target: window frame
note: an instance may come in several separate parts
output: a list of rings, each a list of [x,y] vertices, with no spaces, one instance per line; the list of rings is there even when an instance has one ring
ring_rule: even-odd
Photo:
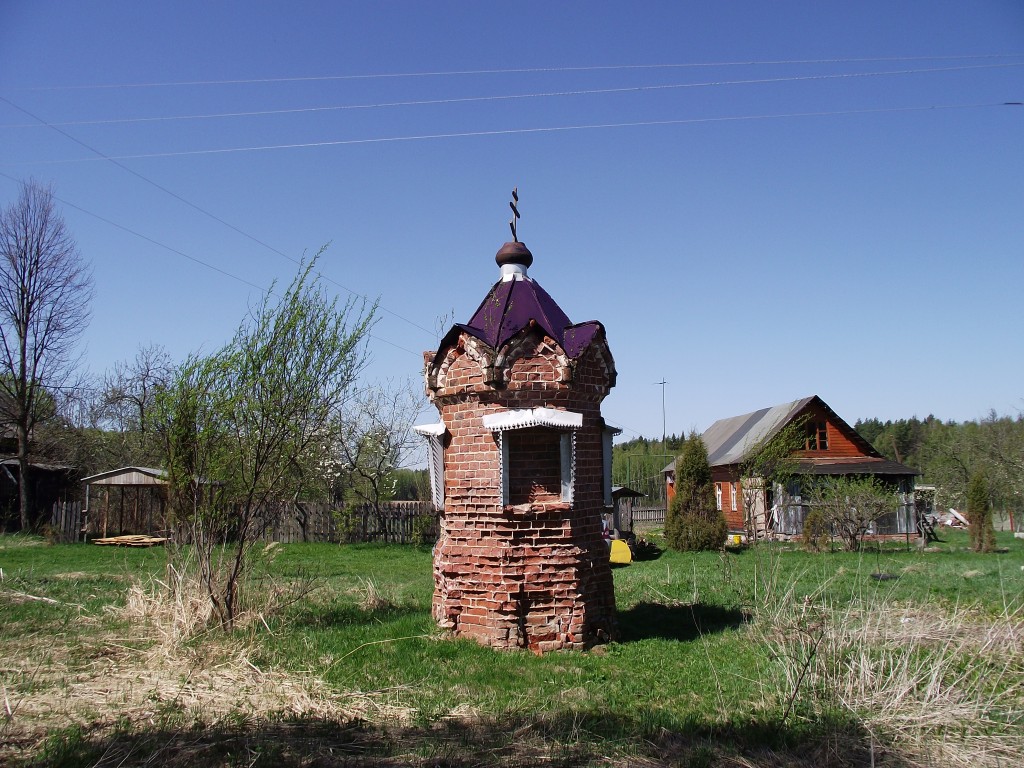
[[[509,472],[511,447],[504,435],[505,432],[534,427],[543,427],[559,432],[560,492],[561,503],[573,504],[576,480],[576,431],[582,427],[583,417],[581,413],[544,407],[528,409],[512,409],[484,415],[482,419],[484,426],[494,433],[499,447],[500,463],[499,471],[502,507],[510,506],[510,481]]]
[[[447,429],[443,421],[433,424],[413,426],[414,431],[426,439],[428,450],[428,470],[431,492],[431,502],[435,511],[443,511],[445,497],[444,474],[444,441]]]

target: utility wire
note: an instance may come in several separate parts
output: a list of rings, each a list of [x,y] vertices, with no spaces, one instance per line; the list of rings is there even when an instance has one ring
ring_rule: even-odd
[[[81,126],[149,123],[302,114],[350,110],[367,110],[398,107],[459,104],[511,100],[648,92],[683,89],[796,82],[954,72],[1024,66],[1023,62],[946,67],[794,76],[768,78],[647,85],[594,89],[587,89],[466,97],[398,101],[267,110],[259,110],[215,113],[82,120],[44,123],[40,122],[0,125],[0,128],[70,127]]]
[[[435,77],[478,75],[615,71],[699,68],[739,66],[766,66],[895,62],[1001,59],[1023,57],[1024,53],[1017,53],[926,56],[773,60],[744,60],[734,61],[580,66],[435,71],[393,73],[366,73],[360,74],[232,79],[74,85],[57,85],[26,87],[15,89],[25,91],[70,90],[86,90],[226,85],[262,84]]]
[[[276,248],[161,185],[120,162],[121,158],[111,157],[80,140],[67,132],[0,95],[0,100],[52,129],[66,138],[93,153],[100,159],[108,161],[128,173],[257,244],[299,266],[301,261]],[[434,332],[399,314],[378,304],[381,310],[432,336]],[[318,276],[355,297],[371,302],[368,296],[359,293],[318,272]]]
[[[279,299],[284,298],[272,290],[252,282],[242,277],[164,243],[80,206],[72,202],[54,195],[54,199],[64,205],[147,242],[238,282],[253,288],[268,296]],[[419,358],[422,353],[418,353],[382,337],[369,332],[368,337],[414,355]],[[0,175],[15,183],[22,183],[18,179],[0,171]]]
[[[145,153],[101,157],[110,161],[223,154],[291,149],[297,149],[442,139],[564,132],[570,131],[730,122],[810,117],[823,117],[984,108],[1011,105],[1015,102],[988,102],[984,103],[895,107],[784,113],[608,123],[456,132],[311,142]],[[46,165],[90,162],[100,158],[75,158],[60,160],[43,160],[32,163]],[[27,161],[19,164],[31,164]]]
[[[616,427],[637,437],[643,437],[642,433],[615,421],[605,417],[605,422],[610,425]]]

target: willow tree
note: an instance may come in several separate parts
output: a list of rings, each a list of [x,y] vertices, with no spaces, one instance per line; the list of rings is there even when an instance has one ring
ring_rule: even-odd
[[[21,529],[28,530],[39,523],[32,509],[29,456],[31,435],[38,421],[53,413],[53,393],[65,388],[77,371],[75,348],[88,323],[92,286],[91,274],[54,203],[52,190],[33,182],[23,183],[19,199],[0,212],[0,387],[0,416],[16,432],[19,475],[19,504]]]
[[[221,625],[230,630],[241,610],[240,595],[254,543],[284,514],[290,504],[327,495],[325,474],[333,459],[333,430],[366,359],[364,342],[373,323],[376,307],[351,299],[343,304],[327,295],[314,269],[316,258],[303,267],[279,300],[272,300],[273,289],[244,321],[230,343],[209,356],[191,358],[182,365],[168,388],[158,395],[158,427],[163,437],[168,471],[171,511],[176,525],[190,538],[199,573]]]

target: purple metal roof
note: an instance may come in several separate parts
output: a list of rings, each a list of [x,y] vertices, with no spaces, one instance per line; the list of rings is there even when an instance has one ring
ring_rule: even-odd
[[[570,358],[576,358],[586,349],[602,329],[600,322],[592,321],[574,325],[550,295],[537,283],[530,278],[498,282],[493,286],[469,322],[455,326],[482,340],[496,350],[534,322],[562,347]]]

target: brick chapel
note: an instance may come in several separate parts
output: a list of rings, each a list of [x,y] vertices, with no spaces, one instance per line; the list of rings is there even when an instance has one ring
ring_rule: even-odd
[[[603,422],[600,407],[617,376],[602,324],[595,321],[573,324],[547,292],[527,274],[534,257],[521,241],[505,243],[495,256],[501,275],[469,321],[452,326],[435,351],[425,353],[426,392],[440,414],[440,422],[415,428],[428,439],[433,503],[442,511],[440,536],[435,548],[433,614],[443,628],[498,649],[527,648],[538,653],[560,649],[582,649],[615,637],[614,591],[607,547],[602,537],[602,515],[611,505],[611,447],[614,430]]]

